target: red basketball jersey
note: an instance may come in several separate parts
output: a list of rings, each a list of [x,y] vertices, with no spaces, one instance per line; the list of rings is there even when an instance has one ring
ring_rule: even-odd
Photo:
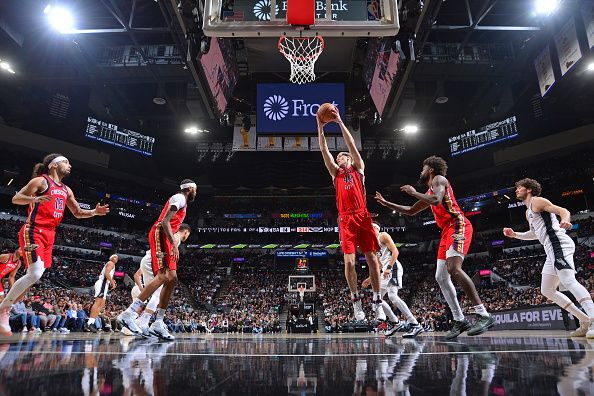
[[[359,172],[353,167],[349,166],[348,168],[339,167],[338,173],[334,181],[336,192],[337,207],[340,214],[358,213],[359,212],[366,211],[365,178],[363,174]]]
[[[8,261],[5,263],[0,263],[0,279],[1,279],[14,270],[19,264],[19,260],[15,260],[14,254],[10,254]]]
[[[37,226],[42,228],[53,229],[57,227],[62,220],[68,197],[68,188],[63,184],[58,184],[46,175],[42,175],[45,179],[49,187],[39,196],[50,196],[53,198],[47,201],[34,203],[29,205],[29,213],[27,223],[34,227]]]
[[[176,194],[168,199],[155,225],[157,225],[161,223],[165,215],[172,205],[178,207],[177,211],[170,221],[170,225],[172,230],[172,233],[176,233],[183,222],[185,218],[186,214],[186,208],[187,204],[185,198],[182,194]]]
[[[457,204],[452,188],[448,181],[446,191],[442,200],[438,205],[431,205],[431,209],[433,213],[438,227],[443,229],[456,222],[468,222],[464,215],[464,213]],[[427,192],[428,195],[434,195],[431,187]]]

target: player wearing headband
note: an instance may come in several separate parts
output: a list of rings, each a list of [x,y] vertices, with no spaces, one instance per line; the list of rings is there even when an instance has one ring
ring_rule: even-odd
[[[24,263],[27,268],[27,273],[15,282],[13,286],[0,305],[0,335],[11,335],[8,313],[12,304],[16,301],[34,284],[41,278],[45,270],[51,266],[52,260],[52,251],[55,235],[55,230],[62,220],[66,206],[76,218],[86,218],[106,215],[109,211],[108,207],[99,204],[92,210],[83,210],[76,200],[71,189],[62,183],[62,179],[68,176],[71,171],[71,166],[67,158],[59,154],[48,154],[41,163],[36,164],[33,170],[32,180],[12,197],[12,204],[29,205],[28,218],[19,232],[19,242]]]
[[[113,277],[115,272],[115,266],[120,258],[114,253],[109,259],[109,260],[104,266],[95,285],[95,301],[91,309],[90,314],[85,327],[85,331],[90,331],[94,333],[98,331],[98,329],[95,323],[97,317],[105,307],[106,300],[111,286],[111,290],[115,289],[116,283]]]
[[[154,279],[147,284],[139,295],[127,309],[118,316],[118,321],[135,335],[143,335],[143,331],[134,321],[140,309],[144,308],[146,300],[163,284],[157,309],[156,321],[151,326],[151,331],[161,338],[168,340],[175,339],[169,333],[163,321],[164,315],[177,281],[177,262],[179,258],[179,251],[174,239],[174,235],[179,229],[186,215],[187,202],[193,202],[198,191],[196,183],[186,178],[180,185],[180,191],[167,201],[158,219],[149,232],[149,241]]]

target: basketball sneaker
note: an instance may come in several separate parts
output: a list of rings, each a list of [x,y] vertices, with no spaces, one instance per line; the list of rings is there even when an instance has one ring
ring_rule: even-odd
[[[151,338],[150,330],[148,324],[146,324],[138,318],[135,321],[136,324],[141,331],[141,335],[145,338]]]
[[[594,321],[591,321],[586,336],[587,339],[594,339]]]
[[[0,336],[12,336],[12,332],[9,323],[9,311],[8,309],[4,309],[0,311]]]
[[[570,333],[570,337],[586,337],[587,334],[590,326],[590,322],[586,323],[580,322],[580,327]]]
[[[167,327],[162,320],[156,320],[150,327],[150,334],[151,334],[160,338],[164,340],[171,341],[175,340],[175,337],[169,333]]]
[[[480,335],[484,333],[488,330],[495,325],[496,322],[492,315],[486,315],[488,316],[476,314],[477,319],[473,327],[467,331],[467,335],[472,336]]]
[[[129,329],[132,334],[137,335],[141,335],[141,331],[136,324],[134,320],[134,316],[133,313],[129,313],[127,310],[118,315],[116,319],[123,327],[125,327]]]
[[[423,327],[419,324],[418,323],[414,324],[411,324],[408,332],[402,335],[402,338],[414,338],[419,334],[424,331]]]
[[[390,327],[384,331],[384,335],[387,337],[389,337],[396,333],[401,326],[403,326],[403,322],[394,322],[396,323],[390,322]]]
[[[451,330],[445,335],[445,339],[450,340],[457,338],[460,334],[472,328],[471,324],[468,320],[464,319],[465,320],[459,321],[454,320],[454,324]]]
[[[362,308],[361,300],[358,298],[352,298],[354,313],[355,320],[360,321],[364,321],[365,319],[365,314]]]
[[[372,303],[372,308],[375,313],[375,318],[376,320],[381,322],[386,321],[386,316],[384,310],[383,311],[381,300],[379,300]]]

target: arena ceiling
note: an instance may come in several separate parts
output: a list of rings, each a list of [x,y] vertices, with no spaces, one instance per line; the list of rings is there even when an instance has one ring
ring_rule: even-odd
[[[232,129],[222,125],[209,100],[208,85],[187,56],[198,53],[200,42],[200,30],[192,12],[198,2],[187,0],[132,0],[67,1],[77,15],[76,34],[63,35],[50,31],[43,12],[46,3],[33,0],[8,0],[0,3],[0,57],[10,59],[18,73],[11,79],[1,77],[0,85],[5,93],[0,99],[3,119],[10,124],[86,145],[90,145],[74,130],[61,135],[43,119],[48,102],[56,92],[69,98],[71,115],[79,117],[88,113],[152,135],[159,141],[155,156],[166,177],[185,163],[192,163],[213,181],[223,174],[231,187],[237,182],[233,176],[245,169],[245,160],[257,169],[243,182],[254,187],[270,185],[319,185],[327,180],[314,181],[309,174],[319,171],[319,153],[239,153],[226,160],[196,162],[196,148],[204,141],[230,143]],[[389,156],[377,162],[403,173],[417,172],[418,160],[430,153],[448,154],[447,137],[513,115],[521,115],[524,121],[523,141],[593,121],[594,90],[584,88],[585,81],[592,83],[592,76],[576,75],[566,79],[542,100],[539,94],[533,63],[535,56],[551,38],[554,28],[579,10],[580,1],[565,1],[555,15],[546,18],[534,15],[531,2],[508,0],[454,1],[426,0],[423,5],[417,0],[401,1],[399,41],[406,57],[380,123],[362,80],[361,70],[368,39],[332,39],[327,44],[328,57],[319,60],[319,82],[345,82],[352,113],[362,117],[363,139],[397,139],[406,149],[400,158]],[[252,112],[255,101],[255,87],[258,82],[285,82],[288,76],[288,64],[276,51],[275,40],[255,39],[237,40],[236,48],[246,48],[247,71],[242,72],[229,106],[230,114]],[[176,48],[178,57],[168,64],[149,63],[141,67],[114,67],[109,63],[118,47],[129,46],[137,48],[135,60],[152,56],[146,52],[152,44]],[[182,132],[187,123],[195,123],[211,132],[197,136],[188,136]],[[407,122],[416,122],[421,132],[412,138],[397,131]],[[152,100],[157,97],[165,99],[165,104],[157,106]],[[290,182],[280,182],[288,173]]]

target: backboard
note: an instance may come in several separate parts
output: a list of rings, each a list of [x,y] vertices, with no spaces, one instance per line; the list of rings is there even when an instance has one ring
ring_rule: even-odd
[[[287,291],[292,292],[298,293],[298,286],[305,284],[305,292],[313,292],[316,290],[315,281],[315,276],[311,275],[289,275],[289,281]]]
[[[334,37],[395,36],[399,30],[397,0],[315,0],[315,11],[316,15],[315,24],[309,28],[304,29],[291,26],[286,22],[287,0],[205,0],[203,32],[208,36],[221,37],[279,37],[283,35],[291,37],[313,37],[320,36]],[[275,14],[270,12],[276,10]]]

